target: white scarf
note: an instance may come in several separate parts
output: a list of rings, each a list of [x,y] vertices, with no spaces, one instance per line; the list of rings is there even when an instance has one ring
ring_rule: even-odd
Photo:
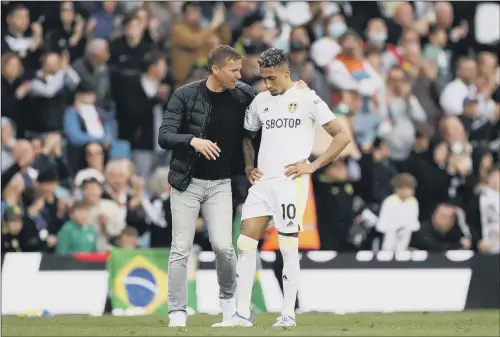
[[[480,196],[479,203],[482,233],[482,239],[488,242],[488,244],[491,248],[490,253],[500,253],[500,207],[499,203],[500,197],[500,193],[486,186]]]
[[[78,113],[83,120],[88,134],[93,137],[100,139],[104,137],[105,133],[104,127],[101,119],[97,110],[95,106],[91,105],[83,104],[78,104],[77,109]]]
[[[141,86],[145,93],[148,98],[152,98],[156,95],[158,91],[159,83],[151,81],[144,76],[141,76]],[[163,119],[163,110],[161,104],[156,104],[153,109],[153,117],[154,121],[153,134],[154,139],[158,139],[158,131]],[[162,152],[162,150],[155,140],[155,152]]]

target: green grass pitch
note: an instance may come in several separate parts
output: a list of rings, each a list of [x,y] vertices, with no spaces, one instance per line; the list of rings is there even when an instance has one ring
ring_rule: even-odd
[[[189,317],[187,328],[168,328],[168,318],[164,316],[117,317],[111,316],[94,317],[82,316],[64,316],[33,318],[26,318],[7,316],[2,316],[2,336],[300,336],[488,336],[500,336],[500,314],[498,310],[471,311],[448,313],[405,313],[383,314],[349,314],[345,315],[323,314],[301,314],[297,316],[298,327],[292,328],[272,328],[271,325],[278,315],[267,313],[254,315],[254,328],[210,328],[211,325],[219,320],[221,316],[196,315]]]

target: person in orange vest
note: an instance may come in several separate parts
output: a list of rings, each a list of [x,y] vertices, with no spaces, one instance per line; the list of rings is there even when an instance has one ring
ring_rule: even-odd
[[[259,56],[260,72],[268,90],[256,96],[246,111],[244,126],[249,133],[244,140],[243,148],[247,175],[252,185],[242,209],[241,231],[237,242],[238,250],[237,275],[237,313],[232,317],[212,327],[253,327],[250,315],[251,296],[255,276],[258,241],[269,224],[271,217],[278,233],[279,248],[283,256],[284,303],[281,315],[272,326],[281,327],[296,325],[294,308],[297,294],[300,268],[299,257],[299,233],[303,231],[302,221],[309,193],[309,176],[318,169],[334,160],[346,147],[351,141],[347,132],[331,112],[327,104],[312,90],[297,88],[290,76],[291,71],[288,62],[288,54],[281,49],[270,48]],[[333,138],[327,150],[310,164],[307,160],[312,152],[315,123],[320,123]],[[253,135],[262,128],[262,137],[258,158],[258,168],[254,167],[255,152],[252,142]]]

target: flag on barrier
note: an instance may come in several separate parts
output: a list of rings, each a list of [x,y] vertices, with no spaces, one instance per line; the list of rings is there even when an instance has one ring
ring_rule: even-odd
[[[167,296],[168,298],[168,271],[169,249],[142,249],[138,250],[114,248],[111,253],[108,263],[108,268],[113,312],[118,315],[134,315],[160,313],[168,313]],[[189,262],[188,275],[188,300],[189,306],[188,310],[191,314],[197,311],[196,281],[195,278],[197,267],[197,254],[192,254]]]

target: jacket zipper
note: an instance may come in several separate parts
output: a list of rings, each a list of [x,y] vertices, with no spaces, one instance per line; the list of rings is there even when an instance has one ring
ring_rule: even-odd
[[[206,134],[206,130],[211,117],[211,113],[212,105],[208,105],[208,111],[207,109],[208,114],[202,126],[202,131],[203,129],[201,136],[202,139],[205,139]],[[193,169],[195,165],[193,164],[192,164],[187,173],[187,176],[190,176]],[[201,155],[202,154],[198,152],[197,154],[199,159]]]

